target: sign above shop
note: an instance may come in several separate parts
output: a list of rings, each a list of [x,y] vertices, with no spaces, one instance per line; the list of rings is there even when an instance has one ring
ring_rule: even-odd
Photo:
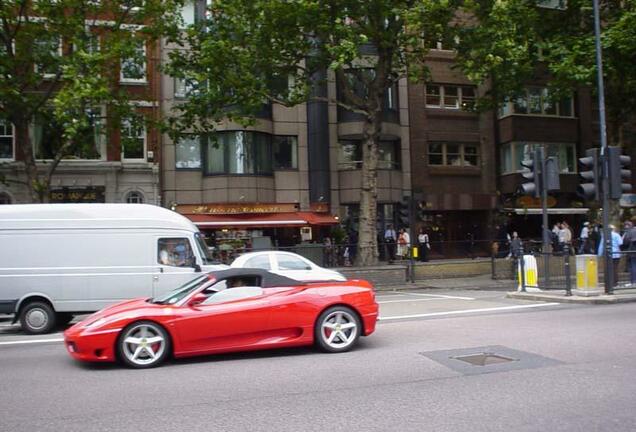
[[[329,212],[329,203],[319,202],[321,203],[311,203],[310,206],[310,211],[320,213]]]
[[[520,196],[516,201],[516,207],[529,208],[540,208],[542,207],[540,198],[536,198],[532,196]],[[554,207],[557,203],[556,197],[551,196],[547,196],[547,207]]]
[[[105,186],[90,186],[80,188],[76,187],[72,188],[65,187],[52,189],[50,193],[50,203],[105,203]]]
[[[177,211],[182,214],[222,215],[235,214],[277,213],[295,212],[299,210],[298,204],[292,204],[268,203],[262,204],[256,203],[254,204],[213,204],[191,205],[177,205]]]
[[[636,194],[632,194],[630,193],[628,194],[622,194],[619,203],[620,201],[620,207],[627,208],[636,207]]]

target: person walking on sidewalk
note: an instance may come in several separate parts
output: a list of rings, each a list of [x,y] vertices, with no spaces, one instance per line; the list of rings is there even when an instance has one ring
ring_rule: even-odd
[[[397,247],[398,247],[397,255],[402,259],[408,258],[408,253],[410,245],[410,237],[407,231],[402,228],[399,233],[398,239],[398,243]]]
[[[421,262],[427,262],[427,253],[430,248],[429,237],[425,231],[423,227],[419,228],[418,240],[419,256]]]
[[[613,280],[613,286],[614,288],[617,284],[619,272],[619,264],[620,260],[621,252],[620,248],[622,244],[622,239],[620,235],[617,231],[615,225],[610,225],[611,235],[611,255],[613,266],[613,271],[614,275]],[[601,237],[598,250],[598,257],[604,256],[604,239],[602,234]]]
[[[585,221],[587,222],[584,222],[583,227],[581,230],[579,238],[580,242],[578,252],[580,254],[585,254],[589,253],[590,248],[589,247],[589,222]]]
[[[623,246],[624,246],[627,253],[628,266],[630,274],[630,287],[636,287],[636,228],[633,223],[628,221],[625,225],[626,229],[622,239]]]
[[[388,224],[384,234],[384,239],[386,247],[386,253],[388,262],[391,263],[395,260],[395,256],[396,250],[395,251],[397,237],[392,225]]]

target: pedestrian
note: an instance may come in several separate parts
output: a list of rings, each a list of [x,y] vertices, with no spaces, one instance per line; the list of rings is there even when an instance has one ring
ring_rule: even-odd
[[[396,248],[396,244],[397,238],[396,233],[391,224],[388,224],[384,234],[384,239],[386,247],[388,263],[392,263],[395,259]]]
[[[572,247],[572,232],[570,228],[568,223],[565,221],[562,222],[562,227],[564,243],[563,246],[567,245],[569,248],[570,254],[574,254],[574,251]]]
[[[421,262],[426,262],[427,258],[428,250],[430,250],[430,246],[429,237],[422,226],[419,230],[418,239],[419,257]]]
[[[589,245],[589,222],[584,222],[584,223],[580,233],[579,240],[580,242],[578,252],[580,254],[585,254],[589,253],[590,250]]]
[[[521,255],[522,245],[522,241],[518,235],[518,234],[515,230],[512,235],[511,242],[510,241],[511,252],[511,256],[516,259],[518,259]]]
[[[615,225],[610,225],[611,237],[611,257],[613,265],[612,267],[614,275],[613,280],[613,286],[614,288],[617,284],[619,272],[619,266],[621,254],[620,248],[622,244],[622,238],[616,229]],[[604,244],[603,235],[601,235],[598,251],[598,256],[604,256]]]
[[[559,245],[560,247],[559,238],[559,234],[561,230],[560,224],[559,223],[555,223],[551,232],[551,240],[552,244],[553,252],[559,252]]]
[[[594,251],[598,250],[598,246],[600,239],[600,230],[598,225],[597,224],[593,224],[590,230],[589,235],[589,253],[593,253]]]
[[[628,221],[625,225],[626,230],[623,236],[622,241],[625,252],[626,250],[629,271],[630,275],[630,280],[629,287],[636,287],[636,228],[633,223]]]
[[[408,255],[408,251],[410,240],[409,235],[403,227],[399,232],[397,243],[397,254],[401,259],[405,259]]]

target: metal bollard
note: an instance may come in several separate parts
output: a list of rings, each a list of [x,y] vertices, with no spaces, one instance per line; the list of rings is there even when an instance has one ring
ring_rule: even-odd
[[[572,296],[571,285],[570,262],[569,263],[570,250],[570,246],[566,243],[564,246],[564,251],[565,259],[564,266],[565,274],[566,292],[566,296]]]

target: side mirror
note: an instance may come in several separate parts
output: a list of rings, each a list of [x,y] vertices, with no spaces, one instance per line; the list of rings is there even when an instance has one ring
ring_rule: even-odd
[[[188,306],[192,307],[196,305],[200,304],[207,300],[207,296],[205,294],[201,293],[196,293],[188,302]]]
[[[202,271],[202,269],[200,265],[198,263],[194,262],[193,263],[191,267],[195,270],[193,271],[197,272],[197,273]]]

